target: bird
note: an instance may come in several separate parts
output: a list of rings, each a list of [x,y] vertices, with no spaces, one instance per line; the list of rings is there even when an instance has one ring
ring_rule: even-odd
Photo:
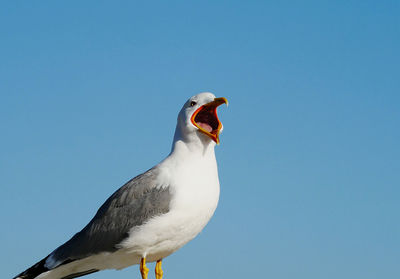
[[[159,279],[163,278],[162,260],[179,249],[199,234],[214,214],[219,200],[220,188],[215,150],[215,146],[219,144],[219,136],[224,128],[217,114],[217,108],[223,104],[229,105],[227,99],[223,97],[218,98],[210,92],[203,92],[188,99],[179,112],[171,150],[168,156],[152,168],[130,180],[111,195],[98,210],[90,222],[70,239],[41,260],[12,279],[71,279],[107,269],[122,269],[132,265],[138,265],[142,279],[147,279],[149,270],[145,263],[155,262],[155,278]]]

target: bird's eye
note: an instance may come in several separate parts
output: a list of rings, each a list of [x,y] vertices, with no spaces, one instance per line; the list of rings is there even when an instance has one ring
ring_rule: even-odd
[[[190,106],[192,107],[196,105],[198,103],[194,101],[191,101]]]

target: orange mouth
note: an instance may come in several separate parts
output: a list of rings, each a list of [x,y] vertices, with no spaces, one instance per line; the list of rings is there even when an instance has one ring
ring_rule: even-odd
[[[197,127],[200,131],[210,137],[214,141],[219,145],[219,135],[222,128],[222,125],[218,118],[217,111],[217,107],[224,103],[228,104],[227,98],[221,97],[223,98],[215,98],[213,101],[202,106],[195,111],[192,116],[191,119],[192,124]]]

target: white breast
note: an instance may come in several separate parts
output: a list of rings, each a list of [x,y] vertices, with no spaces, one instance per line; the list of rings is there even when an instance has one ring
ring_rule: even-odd
[[[173,197],[170,204],[170,212],[153,219],[141,226],[133,229],[130,233],[130,237],[121,244],[121,248],[123,248],[139,257],[146,256],[148,261],[154,261],[167,256],[177,250],[201,232],[212,216],[217,206],[219,197],[219,183],[214,151],[208,154],[185,156],[183,160],[181,156],[171,156],[164,161],[159,165],[161,172],[160,180],[168,182]]]

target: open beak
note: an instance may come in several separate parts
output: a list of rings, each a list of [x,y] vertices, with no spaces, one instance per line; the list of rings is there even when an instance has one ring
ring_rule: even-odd
[[[219,98],[215,98],[213,101],[202,106],[195,111],[192,116],[191,119],[192,124],[198,128],[202,132],[208,136],[219,145],[219,134],[222,128],[222,125],[218,118],[217,113],[217,107],[225,103],[225,104],[229,105],[227,99],[223,97]]]

